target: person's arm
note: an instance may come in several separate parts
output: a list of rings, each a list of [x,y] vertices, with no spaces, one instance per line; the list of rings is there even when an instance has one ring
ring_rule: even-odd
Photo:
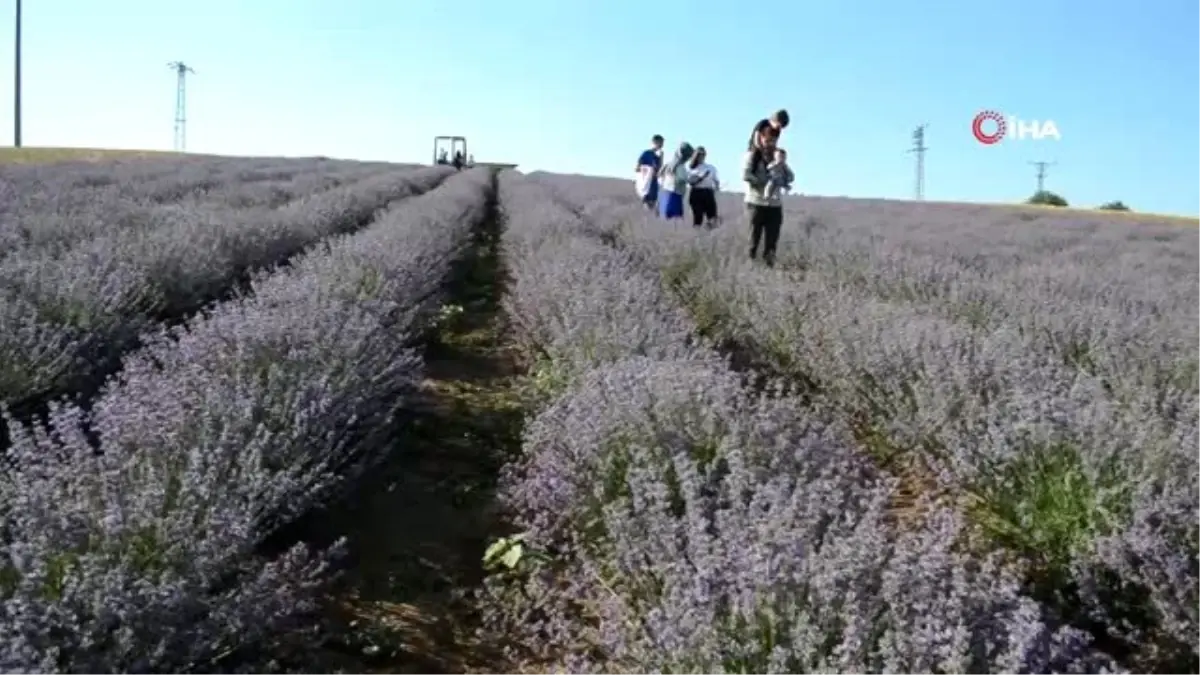
[[[709,166],[714,187],[714,191],[720,191],[720,185],[718,173],[717,169],[713,166]]]
[[[768,119],[764,118],[756,123],[750,136],[747,149],[752,150],[758,148],[761,140],[761,134],[771,125]]]
[[[761,189],[767,182],[765,178],[755,171],[756,167],[756,152],[752,150],[747,152],[744,156],[742,165],[743,179],[750,186]]]
[[[786,167],[785,176],[786,185],[790,190],[795,180],[795,175],[790,166]]]

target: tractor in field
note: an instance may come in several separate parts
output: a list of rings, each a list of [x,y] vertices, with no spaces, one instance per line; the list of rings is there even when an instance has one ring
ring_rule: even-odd
[[[451,165],[458,169],[473,167],[485,167],[499,169],[514,169],[518,164],[487,162],[475,162],[473,155],[469,154],[467,148],[467,138],[460,136],[436,136],[434,140],[433,163],[441,165]]]

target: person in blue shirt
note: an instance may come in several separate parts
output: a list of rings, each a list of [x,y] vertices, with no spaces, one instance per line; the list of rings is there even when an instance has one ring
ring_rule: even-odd
[[[655,134],[652,138],[652,144],[650,148],[642,152],[638,160],[635,183],[637,192],[646,207],[652,210],[656,207],[658,196],[658,173],[662,163],[662,148],[665,141],[661,135]]]

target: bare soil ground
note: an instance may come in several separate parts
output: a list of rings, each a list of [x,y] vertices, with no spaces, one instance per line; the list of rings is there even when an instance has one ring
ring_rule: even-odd
[[[512,672],[501,652],[506,645],[489,644],[475,636],[476,616],[469,594],[483,581],[482,557],[489,542],[506,533],[492,502],[498,469],[519,450],[523,410],[518,393],[519,374],[505,335],[506,327],[500,304],[504,273],[499,261],[499,225],[493,222],[481,227],[473,254],[461,264],[452,286],[447,315],[426,347],[426,399],[417,418],[396,442],[395,458],[373,474],[350,502],[328,513],[320,530],[350,535],[351,557],[335,606],[337,634],[313,656],[326,669],[345,672],[394,673]],[[312,672],[316,663],[289,665]]]
[[[37,147],[25,147],[19,148],[5,147],[0,149],[0,164],[24,164],[47,163],[69,161],[100,162],[112,160],[121,160],[170,157],[178,153],[167,151],[73,148]]]

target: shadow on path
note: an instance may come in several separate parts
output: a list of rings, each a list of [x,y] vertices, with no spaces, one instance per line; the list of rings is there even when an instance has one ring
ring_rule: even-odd
[[[504,341],[505,327],[500,305],[504,278],[499,253],[500,225],[493,216],[478,228],[472,252],[456,266],[446,310],[425,350],[427,372],[424,407],[397,441],[397,459],[378,468],[348,503],[325,515],[324,531],[351,533],[350,556],[341,585],[345,592],[338,604],[338,636],[323,648],[320,667],[351,672],[503,672],[508,668],[500,654],[502,645],[483,644],[475,635],[476,614],[467,596],[483,579],[481,562],[486,545],[503,531],[492,501],[499,468],[519,451],[522,410],[516,392],[516,365]]]

